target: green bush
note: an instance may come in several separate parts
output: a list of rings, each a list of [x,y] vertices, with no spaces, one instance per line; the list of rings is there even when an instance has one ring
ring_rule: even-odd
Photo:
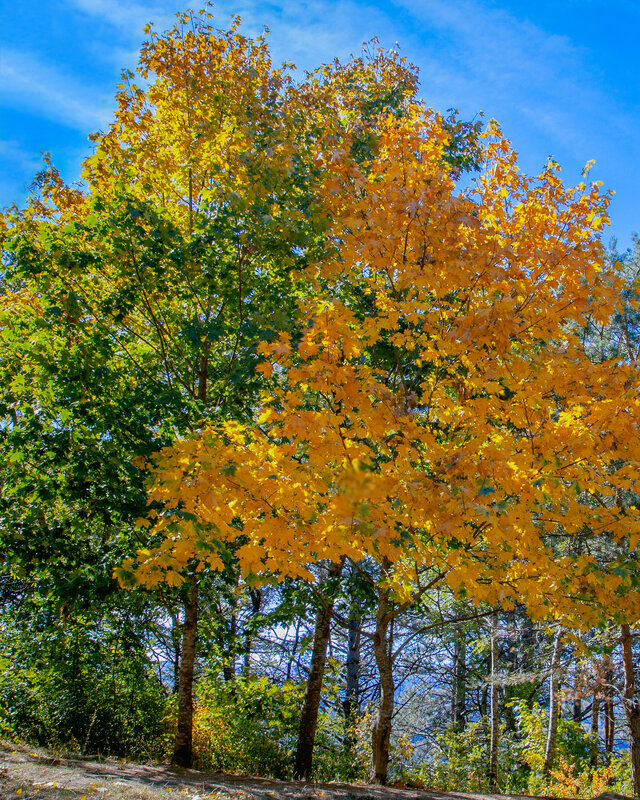
[[[436,743],[427,760],[410,770],[405,770],[399,777],[404,781],[421,785],[440,791],[463,791],[467,792],[488,791],[488,742],[486,721],[477,721],[467,725],[460,733],[450,726],[436,738]],[[526,776],[519,758],[518,748],[512,734],[506,732],[502,725],[499,741],[498,784],[502,791],[519,792],[526,782]]]
[[[163,755],[165,722],[168,711],[166,692],[153,673],[136,631],[128,630],[126,625],[111,626],[106,620],[88,616],[64,620],[59,618],[37,619],[33,617],[19,622],[3,613],[0,617],[0,730],[3,735],[45,746],[75,751],[152,758]]]
[[[590,757],[594,744],[591,734],[573,720],[559,720],[555,764],[549,776],[543,775],[543,770],[548,724],[548,712],[536,705],[530,708],[523,704],[514,706],[518,732],[506,732],[503,725],[499,737],[498,788],[501,793],[541,796],[589,798],[607,791],[631,795],[630,769],[628,753],[615,754],[607,764],[593,768],[590,764]],[[485,720],[468,724],[461,733],[449,727],[436,740],[436,745],[421,764],[412,763],[397,772],[402,782],[442,791],[488,792],[488,727]]]
[[[203,769],[268,776],[276,778],[290,777],[304,687],[288,681],[281,686],[271,683],[265,678],[251,676],[238,678],[226,686],[216,677],[211,676],[200,682],[194,718],[194,755],[198,767]]]

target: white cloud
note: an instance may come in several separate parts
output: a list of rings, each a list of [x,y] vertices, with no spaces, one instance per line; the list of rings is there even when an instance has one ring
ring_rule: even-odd
[[[18,140],[0,140],[0,197],[8,204],[14,201],[19,204],[23,202],[27,194],[29,184],[38,172],[42,170],[44,166],[42,156],[26,149]]]
[[[392,25],[390,17],[375,6],[354,1],[338,2],[334,0],[282,0],[276,4],[259,4],[249,0],[222,0],[213,4],[214,26],[227,28],[232,16],[238,14],[242,19],[242,30],[252,36],[259,34],[266,25],[270,30],[269,40],[275,61],[294,61],[301,68],[313,68],[332,59],[337,55],[344,56],[359,49],[362,42],[383,31],[388,31]],[[106,22],[118,30],[119,36],[131,43],[140,41],[143,26],[151,21],[159,32],[173,25],[176,13],[186,8],[185,0],[157,0],[145,3],[116,0],[66,0],[78,10]],[[203,2],[191,4],[194,9],[203,6]]]
[[[102,92],[95,91],[91,87],[65,75],[54,67],[33,56],[16,51],[4,47],[0,67],[0,97],[14,108],[29,112],[47,120],[62,124],[81,131],[87,131],[103,127],[109,122],[113,101]]]
[[[427,102],[442,110],[456,105],[468,117],[480,110],[503,121],[506,133],[527,131],[544,141],[544,149],[562,155],[571,147],[591,158],[595,145],[603,145],[606,131],[613,130],[634,149],[635,126],[626,110],[617,107],[610,93],[598,85],[598,76],[590,73],[587,54],[567,37],[552,34],[484,0],[396,0],[391,8],[360,0],[282,0],[257,4],[254,0],[219,0],[213,6],[214,24],[227,28],[231,15],[237,13],[243,18],[243,30],[254,36],[267,24],[274,61],[292,60],[303,70],[359,50],[361,43],[378,34],[384,47],[398,39],[403,52],[420,67],[423,93]],[[6,54],[3,92],[12,96],[13,102],[85,130],[103,126],[109,117],[109,98],[93,96],[88,88],[70,80],[54,69],[15,52]],[[133,67],[143,24],[151,21],[159,31],[173,24],[175,12],[185,7],[185,0],[66,0],[76,10],[116,28],[111,40],[102,35],[90,44],[102,60],[121,67]]]
[[[277,6],[259,5],[246,0],[244,4],[239,3],[219,2],[215,4],[216,17],[222,11],[218,24],[224,25],[224,17],[236,12],[241,16],[244,28],[252,35],[259,33],[265,25],[270,29],[269,42],[276,61],[292,61],[304,69],[312,69],[337,57],[346,58],[351,52],[358,53],[362,43],[378,35],[387,37],[399,28],[384,11],[373,4],[348,0],[337,2],[329,0],[282,0]],[[395,41],[395,34],[390,42]]]
[[[568,37],[552,34],[497,7],[466,0],[431,0],[417,4],[408,0],[396,1],[424,30],[437,32],[437,41],[427,43],[422,54],[414,36],[411,53],[420,65],[425,94],[437,105],[443,104],[445,92],[450,102],[462,106],[468,111],[479,108],[502,120],[520,115],[541,134],[564,146],[570,144],[581,148],[593,146],[594,129],[602,130],[611,126],[625,132],[628,128],[620,109],[615,107],[609,93],[599,86],[598,76],[591,71],[586,53]],[[591,121],[591,130],[587,133],[584,123],[587,116]]]
[[[43,167],[43,161],[41,156],[37,156],[32,152],[23,147],[19,141],[13,140],[0,140],[0,161],[10,163],[22,171],[29,173],[35,173]]]
[[[146,4],[131,2],[121,2],[121,0],[68,0],[69,3],[88,15],[97,17],[109,23],[126,35],[139,36],[144,25],[151,21],[166,22],[166,10],[156,3]]]

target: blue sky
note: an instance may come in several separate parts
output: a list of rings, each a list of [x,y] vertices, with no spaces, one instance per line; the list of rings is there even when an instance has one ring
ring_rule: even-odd
[[[268,25],[274,61],[293,60],[302,70],[360,50],[361,43],[377,35],[384,47],[400,46],[401,52],[420,68],[422,97],[436,109],[458,108],[465,119],[484,111],[485,118],[496,118],[520,154],[521,164],[527,172],[538,172],[549,155],[560,162],[566,182],[576,183],[587,160],[597,161],[591,175],[616,192],[611,208],[612,226],[604,238],[617,237],[620,248],[630,246],[632,232],[640,232],[640,84],[637,62],[637,33],[640,28],[640,3],[634,0],[388,0],[381,2],[315,0],[268,2],[222,0],[214,5],[217,25],[227,27],[232,12],[242,15],[244,32],[252,35]],[[134,68],[145,22],[153,21],[159,29],[172,25],[173,15],[190,4],[185,0],[0,0],[3,24],[0,30],[0,206],[24,201],[28,184],[41,165],[41,151],[48,151],[67,181],[77,179],[81,162],[91,151],[88,134],[107,125],[114,107],[113,98],[122,68]]]

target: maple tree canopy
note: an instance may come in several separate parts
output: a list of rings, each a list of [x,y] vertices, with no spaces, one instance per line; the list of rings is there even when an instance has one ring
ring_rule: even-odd
[[[634,486],[638,460],[636,366],[614,362],[594,364],[585,356],[580,337],[589,317],[606,322],[621,288],[615,275],[603,270],[604,257],[597,233],[606,220],[606,200],[594,185],[565,189],[552,162],[537,178],[525,177],[496,125],[491,125],[482,143],[482,174],[469,190],[459,195],[443,155],[449,136],[438,115],[415,103],[400,119],[389,115],[381,127],[376,158],[357,164],[346,143],[325,156],[324,199],[331,211],[334,256],[309,268],[304,276],[316,289],[314,298],[300,301],[306,324],[298,342],[285,335],[260,347],[269,384],[251,424],[227,423],[211,426],[161,453],[150,498],[163,507],[151,527],[164,538],[159,547],[139,553],[138,577],[148,583],[175,575],[193,558],[221,567],[219,548],[236,543],[235,555],[245,573],[310,577],[307,565],[317,560],[371,556],[395,564],[394,586],[401,597],[415,590],[415,574],[424,567],[441,573],[453,590],[506,608],[523,599],[536,617],[554,613],[587,625],[596,618],[598,602],[614,614],[638,602],[628,558],[640,540],[638,510],[615,501]],[[598,560],[598,543],[604,536],[618,545],[614,562]]]
[[[638,606],[636,555],[640,534],[639,511],[627,498],[638,470],[638,365],[617,360],[592,363],[580,339],[589,319],[606,324],[621,294],[621,280],[606,264],[599,233],[607,221],[607,198],[594,183],[565,189],[553,161],[535,178],[521,173],[513,149],[493,122],[484,135],[431,111],[416,99],[417,74],[392,52],[330,65],[295,83],[288,67],[273,68],[265,40],[212,29],[206,15],[195,21],[183,14],[172,32],[151,35],[142,52],[138,86],[130,73],[119,92],[116,118],[84,166],[85,190],[65,186],[52,168],[41,179],[41,194],[2,222],[17,258],[16,279],[3,298],[3,317],[42,314],[43,292],[29,278],[50,268],[46,280],[63,298],[66,323],[87,334],[107,329],[116,359],[128,360],[171,397],[174,443],[155,458],[149,516],[139,522],[148,544],[115,571],[122,583],[180,583],[188,564],[219,568],[231,553],[247,576],[310,576],[310,563],[370,556],[384,563],[398,597],[411,597],[426,572],[477,601],[509,606],[523,600],[533,616],[558,615],[577,624],[591,624],[603,608],[620,615]],[[481,173],[464,192],[456,184],[461,168],[478,163]]]

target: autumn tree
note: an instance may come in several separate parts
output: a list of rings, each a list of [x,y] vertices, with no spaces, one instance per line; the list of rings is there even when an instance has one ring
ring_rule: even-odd
[[[638,299],[638,280],[640,276],[640,246],[636,236],[633,250],[621,255],[613,250],[607,256],[617,264],[623,279],[619,302],[614,315],[606,324],[589,319],[583,333],[585,351],[590,359],[597,363],[612,361],[622,364],[637,364],[640,351]],[[634,656],[632,628],[638,624],[638,616],[635,609],[630,608],[616,620],[620,623],[620,641],[622,653],[623,686],[621,691],[628,731],[632,782],[634,796],[640,796],[640,714],[636,685],[637,660]],[[637,560],[632,538],[621,541],[603,541],[600,545],[601,557],[620,560],[620,570],[636,584],[639,577]],[[637,508],[639,501],[637,490],[631,485],[617,486],[615,491],[610,483],[603,493],[598,493],[597,500],[602,504],[615,505],[624,514],[626,508]],[[606,750],[610,754],[613,748],[613,679],[610,674],[605,696],[605,730]],[[612,464],[611,471],[628,470],[634,467],[620,454],[620,459]],[[608,434],[615,437],[615,431]]]
[[[378,120],[414,94],[417,76],[397,56],[377,50],[343,65],[336,62],[295,84],[289,66],[273,68],[264,36],[253,41],[239,33],[237,17],[229,31],[215,30],[206,11],[200,17],[181,13],[174,29],[158,35],[149,28],[136,73],[126,73],[117,97],[115,119],[106,132],[94,134],[95,152],[84,164],[84,187],[66,187],[52,166],[42,173],[25,210],[11,209],[3,221],[6,256],[3,333],[7,346],[8,426],[4,431],[11,442],[26,436],[33,417],[27,409],[51,401],[51,427],[62,444],[70,397],[87,419],[86,429],[96,452],[112,451],[117,479],[107,497],[106,515],[123,514],[124,488],[119,476],[131,472],[136,494],[126,509],[127,522],[142,512],[140,488],[149,452],[212,421],[250,419],[266,378],[257,371],[259,343],[271,341],[283,330],[296,339],[301,313],[295,298],[309,293],[303,268],[327,250],[328,215],[319,187],[330,162],[325,155],[349,133],[349,146],[360,160],[375,149]],[[208,561],[194,555],[177,569],[147,575],[147,586],[179,585],[184,608],[179,724],[175,760],[190,763],[191,686],[198,614],[198,572]],[[50,472],[41,475],[50,497],[62,488]],[[465,140],[467,129],[449,121],[456,148]],[[144,535],[141,529],[126,545],[141,546]],[[226,565],[233,559],[234,543],[225,550]],[[78,448],[87,463],[87,439]],[[92,520],[96,505],[82,511]]]
[[[275,382],[249,427],[231,423],[203,431],[162,454],[150,499],[163,507],[152,528],[163,542],[123,568],[143,575],[165,572],[197,555],[215,566],[220,546],[237,539],[239,520],[244,543],[235,553],[245,572],[308,577],[308,562],[345,557],[356,562],[367,554],[386,565],[382,587],[401,602],[416,593],[415,570],[431,570],[461,595],[508,609],[522,599],[535,617],[558,615],[577,625],[593,623],[605,602],[613,610],[631,606],[637,594],[615,567],[562,545],[585,533],[638,544],[638,512],[584,501],[607,485],[630,486],[633,471],[609,469],[622,453],[635,460],[637,401],[632,388],[634,367],[613,362],[594,364],[585,357],[579,336],[589,315],[605,321],[613,309],[620,280],[606,271],[598,231],[606,221],[606,202],[594,184],[565,189],[552,162],[535,180],[520,173],[515,155],[494,125],[482,144],[482,175],[468,192],[456,195],[454,177],[442,164],[450,136],[441,118],[416,104],[399,117],[387,116],[371,159],[359,164],[348,141],[335,149],[323,192],[333,220],[334,255],[310,266],[305,275],[319,296],[299,303],[307,322],[298,341],[286,333],[259,348],[265,360],[260,369]],[[376,780],[385,781],[386,767],[376,767]]]
[[[7,523],[2,534],[17,562],[38,564],[38,554],[21,532],[43,531],[53,563],[63,551],[53,530],[72,543],[78,527],[112,553],[110,535],[123,530],[121,583],[175,588],[184,602],[175,762],[191,764],[192,682],[204,570],[242,573],[249,582],[314,578],[310,564],[325,563],[329,572],[375,561],[377,582],[376,655],[383,692],[374,734],[374,781],[386,781],[394,690],[388,639],[390,621],[435,586],[447,586],[457,597],[507,611],[523,601],[534,618],[557,617],[570,627],[597,623],[603,607],[622,622],[637,602],[636,551],[640,533],[637,505],[617,500],[632,492],[638,459],[637,363],[611,354],[597,360],[585,353],[583,332],[588,325],[606,326],[620,293],[620,277],[606,266],[598,232],[606,222],[606,199],[592,183],[565,189],[552,162],[534,179],[519,171],[515,154],[494,124],[480,142],[476,126],[442,118],[415,101],[417,74],[395,55],[379,52],[321,69],[295,84],[289,67],[273,68],[265,39],[214,29],[207,13],[183,16],[169,33],[148,32],[138,71],[125,75],[113,124],[95,138],[95,154],[85,163],[83,188],[66,187],[52,167],[44,171],[25,210],[12,209],[2,220],[6,255],[2,301],[3,443],[30,455],[30,473],[2,508],[22,525],[19,537]],[[296,772],[308,777],[332,601],[318,591],[317,656],[300,734],[306,751]],[[459,171],[480,163],[482,174],[465,193],[455,187]],[[149,515],[143,513],[141,480],[153,468]],[[33,432],[46,433],[34,450]],[[132,519],[144,517],[132,534]]]

